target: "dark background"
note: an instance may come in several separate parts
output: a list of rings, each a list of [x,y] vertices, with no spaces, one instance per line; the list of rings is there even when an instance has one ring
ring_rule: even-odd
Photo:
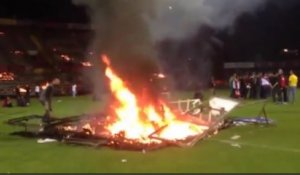
[[[160,53],[161,59],[165,59],[170,72],[180,65],[187,65],[192,73],[198,74],[199,66],[203,60],[200,62],[195,58],[200,57],[206,57],[212,61],[213,68],[212,73],[218,78],[222,79],[227,78],[223,72],[223,62],[257,61],[287,62],[286,69],[290,68],[288,64],[293,61],[297,63],[299,59],[300,37],[300,0],[270,0],[263,8],[252,14],[243,14],[239,16],[234,25],[227,29],[221,30],[214,29],[209,26],[200,26],[197,34],[193,37],[181,41],[168,39],[156,44]],[[9,18],[19,20],[26,20],[49,23],[53,22],[60,23],[78,23],[89,24],[89,17],[84,7],[80,6],[76,6],[69,0],[1,0],[0,5],[0,18]],[[44,37],[52,38],[59,37],[63,38],[66,32],[55,30],[53,33],[50,29],[36,28],[24,28],[25,31],[39,30],[37,35]],[[88,46],[89,41],[93,35],[93,31],[80,30],[78,31],[67,32],[70,39],[74,38],[78,34],[75,32],[80,32],[87,36],[78,42]],[[82,58],[86,52],[84,45],[82,51],[74,54],[74,57]],[[58,65],[48,60],[43,65],[57,67]],[[283,52],[283,48],[288,48],[290,52]],[[36,63],[36,59],[32,58],[29,61]],[[60,33],[53,37],[51,34],[56,32]],[[211,41],[211,38],[216,38],[218,42]],[[6,57],[9,63],[10,57]],[[24,30],[21,28],[13,30]],[[65,49],[62,53],[67,53]],[[176,71],[172,71],[176,76]],[[12,29],[6,29],[8,32]],[[209,42],[209,48],[206,47]],[[41,56],[39,58],[47,59]],[[47,30],[50,34],[46,34]],[[176,47],[176,52],[173,51]]]

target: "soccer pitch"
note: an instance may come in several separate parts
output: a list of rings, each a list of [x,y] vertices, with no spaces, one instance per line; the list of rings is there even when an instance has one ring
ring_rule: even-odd
[[[157,173],[161,172],[180,173],[226,173],[231,172],[243,173],[248,172],[253,173],[260,172],[264,173],[287,172],[291,173],[296,172],[300,172],[300,141],[299,137],[300,129],[300,101],[293,105],[277,105],[271,103],[267,105],[267,112],[270,118],[276,121],[276,125],[267,127],[257,126],[253,125],[234,127],[222,131],[217,135],[201,141],[191,148],[180,148],[172,147],[146,153],[138,152],[114,150],[106,147],[96,148],[63,144],[58,142],[41,144],[37,143],[37,139],[30,139],[9,135],[15,131],[21,130],[23,128],[13,127],[3,123],[9,119],[34,114],[42,114],[43,110],[40,104],[34,99],[31,106],[26,108],[20,108],[16,107],[9,109],[0,108],[0,173],[35,173],[39,172],[43,173],[54,173],[58,172],[67,173],[91,173],[95,172],[136,173]],[[54,99],[54,112],[55,116],[62,117],[100,111],[104,103],[98,102],[93,102],[90,97],[79,97],[75,98],[67,97],[59,97]],[[258,102],[254,104],[250,101],[246,101],[243,106],[235,109],[229,116],[236,116],[255,117],[259,112],[264,102]],[[233,140],[233,136],[240,136],[240,138]]]

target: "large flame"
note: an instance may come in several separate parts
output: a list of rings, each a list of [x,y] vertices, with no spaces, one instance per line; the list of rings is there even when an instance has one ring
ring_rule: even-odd
[[[106,65],[105,75],[106,75],[110,82],[110,89],[113,95],[117,101],[117,103],[111,106],[113,113],[108,117],[114,119],[106,128],[113,136],[118,134],[123,133],[125,138],[130,139],[136,140],[142,143],[160,142],[160,141],[149,136],[154,133],[156,134],[156,138],[171,140],[183,140],[191,136],[195,136],[200,134],[204,132],[207,128],[206,126],[202,126],[187,122],[178,119],[174,112],[161,100],[159,107],[151,102],[141,98],[140,99],[128,88],[124,82],[114,71],[111,66],[110,60],[107,56],[103,55],[102,60]],[[160,128],[164,128],[157,132]]]

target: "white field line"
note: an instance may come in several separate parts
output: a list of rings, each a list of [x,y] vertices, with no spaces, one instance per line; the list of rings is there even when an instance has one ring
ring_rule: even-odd
[[[267,149],[275,151],[291,152],[294,153],[300,153],[300,149],[289,148],[281,147],[277,147],[261,144],[254,144],[242,142],[235,141],[229,140],[223,140],[213,139],[209,139],[209,140],[221,143],[228,144],[238,144],[242,146],[245,146],[258,148]]]

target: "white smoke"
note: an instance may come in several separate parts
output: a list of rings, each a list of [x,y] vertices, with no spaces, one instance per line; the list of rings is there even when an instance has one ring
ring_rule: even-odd
[[[166,39],[177,40],[183,40],[194,37],[202,26],[209,26],[215,30],[227,28],[232,26],[237,18],[244,13],[250,13],[254,12],[268,0],[73,0],[74,5],[81,5],[85,6],[90,17],[91,26],[93,26],[95,34],[89,49],[95,51],[95,55],[102,53],[107,53],[112,56],[113,61],[118,62],[120,66],[120,69],[124,69],[124,72],[134,72],[133,75],[139,75],[141,71],[148,69],[150,73],[155,67],[159,67],[157,58],[157,54],[154,45],[159,42]],[[211,43],[222,43],[211,34],[208,36],[202,36],[200,48],[189,49],[189,54],[197,60],[194,64],[198,66],[198,72],[194,73],[188,72],[191,70],[183,70],[182,75],[188,75],[183,77],[183,81],[194,77],[196,81],[200,80],[204,82],[209,78],[211,71],[211,58],[214,52],[215,52]],[[169,50],[169,54],[176,54],[178,50]],[[148,68],[144,65],[153,65]],[[93,82],[99,82],[97,78]],[[173,58],[178,58],[178,54]],[[131,66],[126,66],[129,62]],[[88,77],[98,77],[90,75]],[[183,64],[178,67],[185,66]]]
[[[117,7],[121,14],[125,12],[131,7],[127,7],[136,5],[140,10],[140,14],[135,14],[143,16],[148,25],[153,41],[161,40],[168,38],[182,39],[194,34],[199,27],[204,24],[211,26],[217,29],[222,29],[231,26],[235,21],[237,17],[244,13],[250,13],[254,12],[265,4],[268,0],[120,0],[124,2],[127,2],[128,6]],[[79,5],[84,5],[88,7],[89,11],[88,11],[91,16],[92,22],[95,26],[99,26],[99,24],[105,15],[102,14],[104,7],[108,2],[102,4],[101,8],[101,1],[103,2],[106,0],[73,0],[74,4]],[[110,6],[114,6],[114,2],[121,1],[119,0],[110,0]]]
[[[244,13],[251,13],[255,11],[260,7],[262,7],[266,0],[156,0],[155,7],[156,18],[147,19],[152,35],[155,40],[158,40],[166,38],[171,38],[180,39],[185,38],[194,34],[201,25],[205,24],[213,27],[216,29],[223,29],[231,26],[235,21],[237,17]]]

